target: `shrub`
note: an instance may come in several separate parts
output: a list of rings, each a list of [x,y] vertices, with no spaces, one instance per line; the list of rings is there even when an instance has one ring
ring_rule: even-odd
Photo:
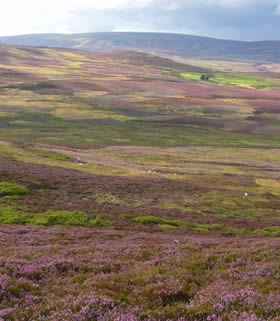
[[[207,81],[211,79],[212,78],[214,78],[214,73],[208,72],[210,73],[202,74],[201,73],[200,79],[203,81]]]

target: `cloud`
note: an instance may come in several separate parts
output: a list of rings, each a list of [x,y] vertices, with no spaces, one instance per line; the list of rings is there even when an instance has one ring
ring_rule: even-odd
[[[275,12],[275,14],[280,16],[280,3],[275,9],[274,14]]]
[[[168,0],[59,0],[8,0],[2,7],[0,13],[0,35],[31,33],[61,32],[66,33],[108,31],[151,31],[187,33],[223,38],[249,40],[270,39],[280,39],[280,35],[278,31],[280,27],[280,0]]]

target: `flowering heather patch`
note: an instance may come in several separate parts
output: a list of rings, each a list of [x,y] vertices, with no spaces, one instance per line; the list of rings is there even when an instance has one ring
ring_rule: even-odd
[[[53,320],[88,321],[95,320],[144,321],[171,320],[183,321],[234,320],[277,321],[280,317],[280,294],[279,263],[280,253],[279,240],[275,238],[243,238],[195,236],[187,235],[183,232],[166,231],[153,233],[77,227],[28,227],[3,225],[0,230],[0,320]]]

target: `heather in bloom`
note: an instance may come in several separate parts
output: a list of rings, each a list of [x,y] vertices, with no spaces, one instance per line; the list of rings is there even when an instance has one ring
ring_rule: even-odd
[[[241,321],[278,321],[280,316],[279,257],[280,251],[278,239],[269,238],[265,239],[244,237],[238,240],[230,237],[213,237],[191,236],[175,233],[178,244],[174,242],[174,231],[151,233],[142,231],[136,234],[129,231],[75,227],[51,227],[45,228],[17,226],[1,226],[0,279],[0,316],[1,320],[84,321],[105,321],[109,320],[130,321]]]

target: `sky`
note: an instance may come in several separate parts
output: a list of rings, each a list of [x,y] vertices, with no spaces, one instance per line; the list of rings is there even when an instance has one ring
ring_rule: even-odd
[[[36,33],[71,33],[117,31],[160,32],[180,33],[206,36],[225,39],[246,40],[280,40],[280,0],[23,0],[9,0],[2,3],[0,13],[0,36]]]

